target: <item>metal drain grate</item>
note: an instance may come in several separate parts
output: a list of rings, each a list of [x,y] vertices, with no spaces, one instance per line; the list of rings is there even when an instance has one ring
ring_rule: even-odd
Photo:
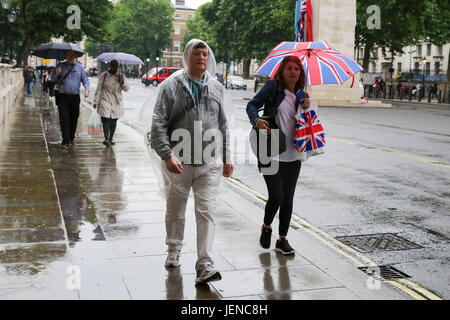
[[[357,268],[359,269],[367,274],[376,278],[380,278],[386,280],[390,280],[406,278],[410,278],[410,276],[389,265],[384,265],[386,266],[368,267],[361,267]]]
[[[385,233],[383,234],[373,234],[361,235],[345,236],[335,237],[335,239],[361,252],[368,253],[376,251],[384,251],[403,250],[418,249],[423,247],[419,245],[392,233]]]

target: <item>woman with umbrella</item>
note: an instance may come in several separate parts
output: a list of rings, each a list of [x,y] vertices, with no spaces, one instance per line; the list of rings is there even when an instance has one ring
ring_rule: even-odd
[[[109,70],[102,73],[99,78],[94,100],[94,109],[97,109],[97,113],[101,116],[105,140],[103,143],[105,146],[114,145],[113,138],[117,123],[117,119],[123,116],[122,90],[126,91],[130,90],[125,77],[123,74],[117,74],[119,64],[117,60],[112,60],[110,63]]]
[[[298,177],[300,172],[301,163],[298,159],[298,153],[295,148],[294,137],[296,122],[295,116],[299,105],[306,109],[311,105],[303,90],[306,83],[305,71],[299,58],[295,56],[286,56],[282,61],[273,80],[268,81],[253,99],[247,104],[247,113],[252,124],[255,128],[265,131],[269,136],[272,129],[281,129],[280,136],[285,140],[285,150],[280,149],[280,155],[270,157],[270,167],[279,168],[275,173],[269,174],[260,169],[265,166],[258,161],[258,165],[266,183],[269,197],[265,207],[264,223],[261,230],[260,245],[267,250],[270,246],[272,230],[271,225],[279,208],[279,238],[276,243],[276,250],[286,255],[296,253],[286,239],[289,227],[293,208],[293,200]],[[262,119],[257,112],[264,109],[264,115]]]

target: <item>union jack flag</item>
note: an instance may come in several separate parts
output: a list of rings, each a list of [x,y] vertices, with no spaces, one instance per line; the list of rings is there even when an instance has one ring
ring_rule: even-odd
[[[305,161],[311,156],[322,154],[325,144],[325,136],[323,128],[317,115],[314,110],[304,112],[303,110],[297,118],[296,130],[295,139],[295,147],[299,154],[299,160]]]
[[[296,35],[295,42],[303,42],[308,41],[308,42],[312,41],[312,32],[311,25],[312,27],[311,19],[312,11],[311,4],[310,0],[297,0],[296,9],[296,22],[295,20]],[[305,37],[305,27],[307,21],[307,34]]]

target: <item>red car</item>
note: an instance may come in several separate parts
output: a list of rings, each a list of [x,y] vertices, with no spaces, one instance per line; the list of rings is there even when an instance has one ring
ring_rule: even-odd
[[[144,74],[142,78],[142,83],[144,83],[148,87],[151,83],[153,86],[157,86],[171,75],[178,70],[180,70],[183,68],[167,67],[160,67],[162,68],[158,68],[158,73],[156,73],[156,68],[151,69],[148,73]]]

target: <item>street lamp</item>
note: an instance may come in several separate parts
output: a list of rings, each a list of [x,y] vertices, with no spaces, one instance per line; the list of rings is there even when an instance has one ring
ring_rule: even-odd
[[[17,14],[18,14],[19,8],[13,9],[15,8],[11,8],[11,4],[12,0],[2,0],[2,6],[4,13],[5,29],[4,36],[5,34],[4,43],[4,53],[2,58],[2,62],[5,63],[10,63],[10,59],[8,53],[8,36],[9,32],[8,27],[8,20],[11,24],[15,22]]]

